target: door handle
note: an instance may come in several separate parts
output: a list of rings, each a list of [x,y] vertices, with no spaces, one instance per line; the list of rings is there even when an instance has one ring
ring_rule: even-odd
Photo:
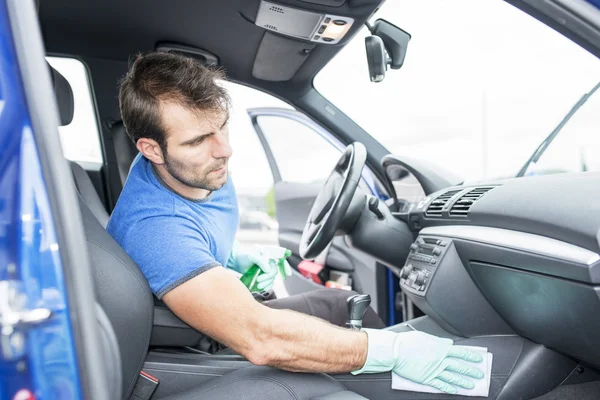
[[[50,319],[52,315],[52,311],[46,308],[24,309],[27,298],[25,294],[18,291],[18,281],[0,281],[0,356],[7,361],[13,360],[20,357],[25,347],[26,337],[23,331]]]

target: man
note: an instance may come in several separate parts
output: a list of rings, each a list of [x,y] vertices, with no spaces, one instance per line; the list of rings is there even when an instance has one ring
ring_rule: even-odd
[[[343,291],[325,290],[259,304],[225,265],[242,272],[256,262],[266,273],[261,287],[269,287],[276,275],[270,268],[269,259],[255,251],[244,251],[233,244],[238,222],[238,210],[234,186],[228,173],[228,160],[232,154],[227,124],[229,100],[226,92],[217,82],[224,77],[220,72],[206,68],[194,60],[170,53],[156,52],[138,56],[122,83],[119,96],[122,118],[127,131],[141,154],[135,160],[107,229],[143,271],[153,291],[174,313],[191,326],[232,349],[256,365],[266,365],[292,371],[342,372],[367,373],[393,371],[409,379],[454,394],[457,386],[471,388],[475,385],[469,378],[482,378],[484,373],[470,363],[482,361],[482,357],[452,344],[451,340],[438,338],[418,332],[402,333],[372,329],[353,331],[339,327],[346,319],[345,299],[350,293]],[[368,310],[364,323],[367,328],[379,328],[383,325],[372,309]]]

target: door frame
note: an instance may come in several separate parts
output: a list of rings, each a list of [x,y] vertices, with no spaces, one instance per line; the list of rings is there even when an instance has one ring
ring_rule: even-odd
[[[283,182],[282,177],[272,150],[258,122],[258,117],[263,116],[267,116],[285,118],[293,120],[306,126],[314,131],[334,147],[342,154],[346,147],[346,145],[324,128],[304,114],[298,111],[283,108],[269,107],[259,107],[257,108],[251,108],[247,110],[249,117],[263,147],[273,175],[274,183]],[[368,167],[363,169],[361,176],[369,188],[372,194],[381,199],[385,200],[385,196],[377,190],[377,186],[375,182],[375,176]]]
[[[13,0],[6,0],[5,4],[8,15],[13,44],[26,102],[26,109],[36,147],[57,241],[64,280],[64,289],[69,309],[70,324],[75,350],[77,368],[82,398],[104,399],[108,400],[110,383],[105,374],[105,363],[96,316],[95,292],[87,249],[84,230],[75,188],[68,164],[62,153],[58,131],[59,121],[55,97],[45,56],[38,15],[33,1]]]

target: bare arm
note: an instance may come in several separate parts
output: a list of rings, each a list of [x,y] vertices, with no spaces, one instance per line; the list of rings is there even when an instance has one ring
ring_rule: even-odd
[[[363,332],[351,331],[331,324],[320,319],[289,310],[279,310],[271,309],[255,301],[249,292],[233,274],[223,268],[217,267],[203,273],[179,286],[166,294],[163,299],[170,309],[180,318],[194,328],[208,335],[231,348],[256,365],[266,365],[291,371],[341,373],[360,369],[364,365],[367,355],[367,335]]]

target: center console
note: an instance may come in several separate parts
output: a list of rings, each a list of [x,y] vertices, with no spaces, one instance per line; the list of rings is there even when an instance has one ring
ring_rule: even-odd
[[[448,239],[437,238],[433,237],[419,237],[411,246],[411,250],[405,265],[401,271],[400,278],[404,291],[418,295],[425,295],[429,284],[448,247]]]
[[[490,305],[471,279],[456,249],[452,238],[421,234],[411,246],[410,252],[404,265],[399,274],[401,288],[415,305],[448,332],[461,337],[471,337],[480,335],[501,334],[514,334],[514,332]]]

